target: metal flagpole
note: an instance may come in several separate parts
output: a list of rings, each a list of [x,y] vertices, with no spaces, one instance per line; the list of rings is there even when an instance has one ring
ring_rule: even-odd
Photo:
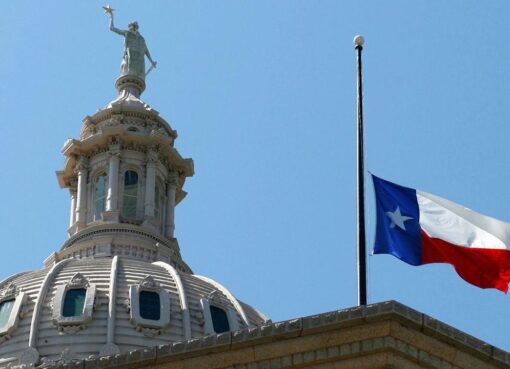
[[[365,209],[364,186],[364,170],[363,141],[364,137],[363,132],[363,107],[362,84],[362,52],[364,41],[363,36],[357,35],[354,40],[357,62],[357,258],[358,280],[358,306],[367,305],[367,289],[366,266],[366,246],[365,223]]]

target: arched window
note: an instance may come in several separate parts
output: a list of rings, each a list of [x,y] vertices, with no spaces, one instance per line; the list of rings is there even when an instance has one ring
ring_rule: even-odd
[[[229,320],[226,311],[214,305],[210,305],[210,310],[213,327],[214,331],[217,333],[221,333],[230,331],[230,329]]]
[[[122,212],[125,217],[132,219],[136,219],[137,213],[137,205],[138,183],[138,173],[131,170],[125,171],[124,180],[123,204]]]
[[[95,185],[95,190],[94,199],[95,205],[94,220],[100,220],[102,212],[105,211],[106,199],[106,175],[107,174],[103,173],[96,178]]]

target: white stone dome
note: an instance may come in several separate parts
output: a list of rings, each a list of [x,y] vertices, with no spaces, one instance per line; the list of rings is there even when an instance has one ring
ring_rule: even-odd
[[[0,282],[1,300],[10,299],[21,303],[12,307],[16,316],[8,333],[0,337],[0,367],[9,364],[50,364],[63,359],[68,362],[93,356],[104,356],[167,343],[187,340],[216,333],[211,316],[210,306],[215,306],[225,311],[231,331],[261,325],[267,321],[266,317],[248,305],[238,300],[225,288],[213,280],[181,270],[162,260],[156,248],[119,246],[113,236],[113,243],[109,246],[75,250],[74,255],[63,250],[50,256],[45,269],[19,273]],[[83,311],[89,310],[90,316],[79,316],[77,321],[62,316],[63,301],[66,288],[84,288],[88,294],[91,289],[95,290],[94,297],[84,302]],[[140,316],[139,296],[136,291],[152,291],[160,295],[161,319],[157,321],[144,319]]]

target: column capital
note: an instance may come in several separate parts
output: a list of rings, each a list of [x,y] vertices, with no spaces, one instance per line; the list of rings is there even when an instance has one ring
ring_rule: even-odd
[[[81,171],[86,170],[89,168],[89,160],[84,156],[80,156],[77,158],[77,162],[75,168],[75,173],[77,173]]]
[[[77,190],[78,190],[76,186],[72,187],[69,187],[69,191],[71,196],[77,196]]]
[[[110,156],[119,156],[121,151],[121,142],[119,137],[117,136],[113,136],[115,137],[110,137],[108,141],[108,148],[109,148],[108,152]]]
[[[178,172],[174,171],[171,171],[168,176],[167,182],[168,186],[175,187],[179,186],[178,185],[178,179],[179,177]]]
[[[147,152],[146,157],[146,163],[149,164],[154,164],[158,162],[159,160],[159,151],[155,148],[151,147]]]

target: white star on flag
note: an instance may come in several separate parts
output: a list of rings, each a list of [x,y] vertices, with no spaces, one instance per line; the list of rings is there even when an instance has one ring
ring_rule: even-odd
[[[404,216],[401,213],[401,212],[398,205],[396,209],[394,212],[386,212],[386,214],[391,220],[390,228],[395,228],[393,227],[397,226],[403,230],[406,231],[405,227],[404,222],[408,220],[413,219],[412,217]]]

